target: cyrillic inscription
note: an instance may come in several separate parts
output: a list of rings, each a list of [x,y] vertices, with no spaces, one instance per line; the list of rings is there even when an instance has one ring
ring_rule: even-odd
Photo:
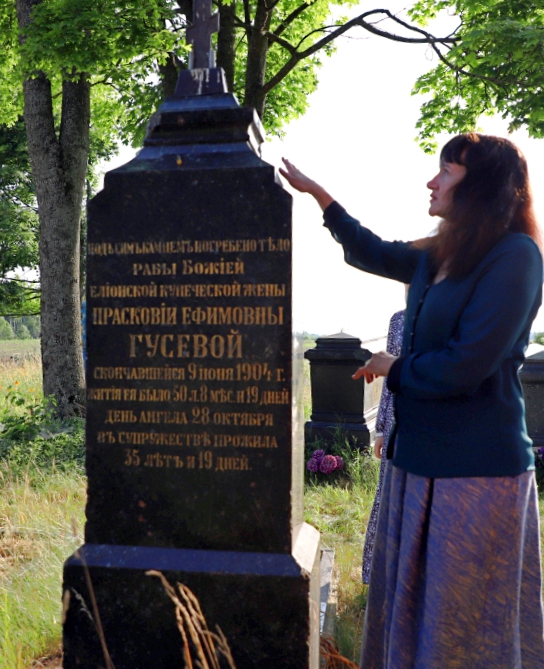
[[[89,243],[88,255],[117,256],[117,281],[94,282],[89,288],[89,323],[101,333],[110,332],[117,351],[125,351],[114,367],[107,356],[87,371],[90,382],[86,399],[97,404],[96,415],[101,417],[96,437],[97,443],[118,446],[127,467],[232,473],[252,470],[250,459],[243,450],[278,450],[277,430],[289,424],[290,393],[284,368],[278,366],[277,338],[289,320],[287,283],[268,283],[261,269],[265,254],[289,253],[289,239],[267,237],[258,239],[228,240],[185,240],[105,243]],[[254,346],[262,331],[270,346],[259,349]]]

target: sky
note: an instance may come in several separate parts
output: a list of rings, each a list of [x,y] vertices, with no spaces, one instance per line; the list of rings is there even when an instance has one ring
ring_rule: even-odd
[[[438,155],[425,155],[415,141],[415,127],[423,97],[410,95],[416,78],[437,64],[427,46],[392,42],[357,29],[350,36],[337,39],[337,51],[324,64],[319,73],[319,89],[309,97],[309,108],[304,116],[288,125],[283,139],[271,138],[263,145],[262,154],[266,162],[279,166],[283,155],[324,186],[351,214],[384,239],[412,240],[430,234],[438,221],[428,216],[429,194],[426,184],[438,170]],[[286,185],[293,194],[293,272],[295,328],[322,336],[344,331],[365,341],[385,335],[390,316],[404,306],[404,288],[402,284],[367,274],[345,265],[341,248],[322,225],[322,212],[310,196],[294,192]],[[531,140],[523,131],[507,136],[507,124],[501,119],[485,117],[479,125],[484,132],[509,137],[522,149],[528,160],[538,217],[544,226],[544,198],[539,187],[544,181],[544,140]],[[455,17],[441,16],[433,34],[448,34],[456,25]],[[544,308],[533,325],[534,332],[544,330]],[[126,151],[105,169],[109,169],[131,158]],[[355,9],[357,14],[373,6],[368,0]],[[405,6],[393,0],[386,6],[395,11]]]

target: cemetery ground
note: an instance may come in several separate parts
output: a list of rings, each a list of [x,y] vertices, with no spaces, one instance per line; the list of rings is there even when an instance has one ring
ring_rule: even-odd
[[[84,471],[84,432],[81,418],[58,422],[42,398],[40,364],[37,349],[27,351],[28,342],[0,342],[0,669],[26,669],[42,667],[60,668],[59,660],[46,660],[59,656],[61,637],[61,583],[63,562],[83,541],[84,513],[86,490]],[[367,456],[351,455],[340,434],[335,449],[345,459],[345,470],[334,473],[335,479],[308,482],[305,494],[305,519],[321,532],[322,544],[335,550],[335,560],[338,579],[338,597],[335,639],[342,655],[357,662],[367,588],[361,584],[361,559],[365,529],[373,499],[379,463]],[[544,495],[540,495],[541,514],[544,513]]]

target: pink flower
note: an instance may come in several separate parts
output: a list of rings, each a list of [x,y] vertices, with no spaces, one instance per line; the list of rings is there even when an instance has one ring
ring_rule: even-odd
[[[332,473],[337,467],[336,456],[326,455],[321,461],[319,468],[322,473],[327,474]]]
[[[336,469],[343,469],[344,465],[344,462],[342,457],[340,456],[335,456],[336,460]]]
[[[312,458],[311,459],[307,461],[306,467],[310,472],[315,473],[319,470],[319,463],[316,459]]]

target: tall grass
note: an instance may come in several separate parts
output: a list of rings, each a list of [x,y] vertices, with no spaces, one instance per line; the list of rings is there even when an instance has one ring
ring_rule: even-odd
[[[40,474],[30,469],[27,476],[12,478],[4,470],[0,493],[0,669],[23,669],[36,657],[46,655],[58,647],[61,634],[61,586],[63,562],[82,541],[82,536],[74,536],[70,521],[75,518],[77,527],[83,528],[83,512],[85,496],[85,483],[81,473],[53,472]]]
[[[53,418],[42,398],[39,359],[0,360],[0,439],[0,669],[26,669],[34,658],[46,655],[58,647],[61,635],[61,586],[63,562],[82,541],[82,536],[74,536],[72,522],[82,530],[86,492],[83,470],[83,426],[81,421],[60,422]]]

